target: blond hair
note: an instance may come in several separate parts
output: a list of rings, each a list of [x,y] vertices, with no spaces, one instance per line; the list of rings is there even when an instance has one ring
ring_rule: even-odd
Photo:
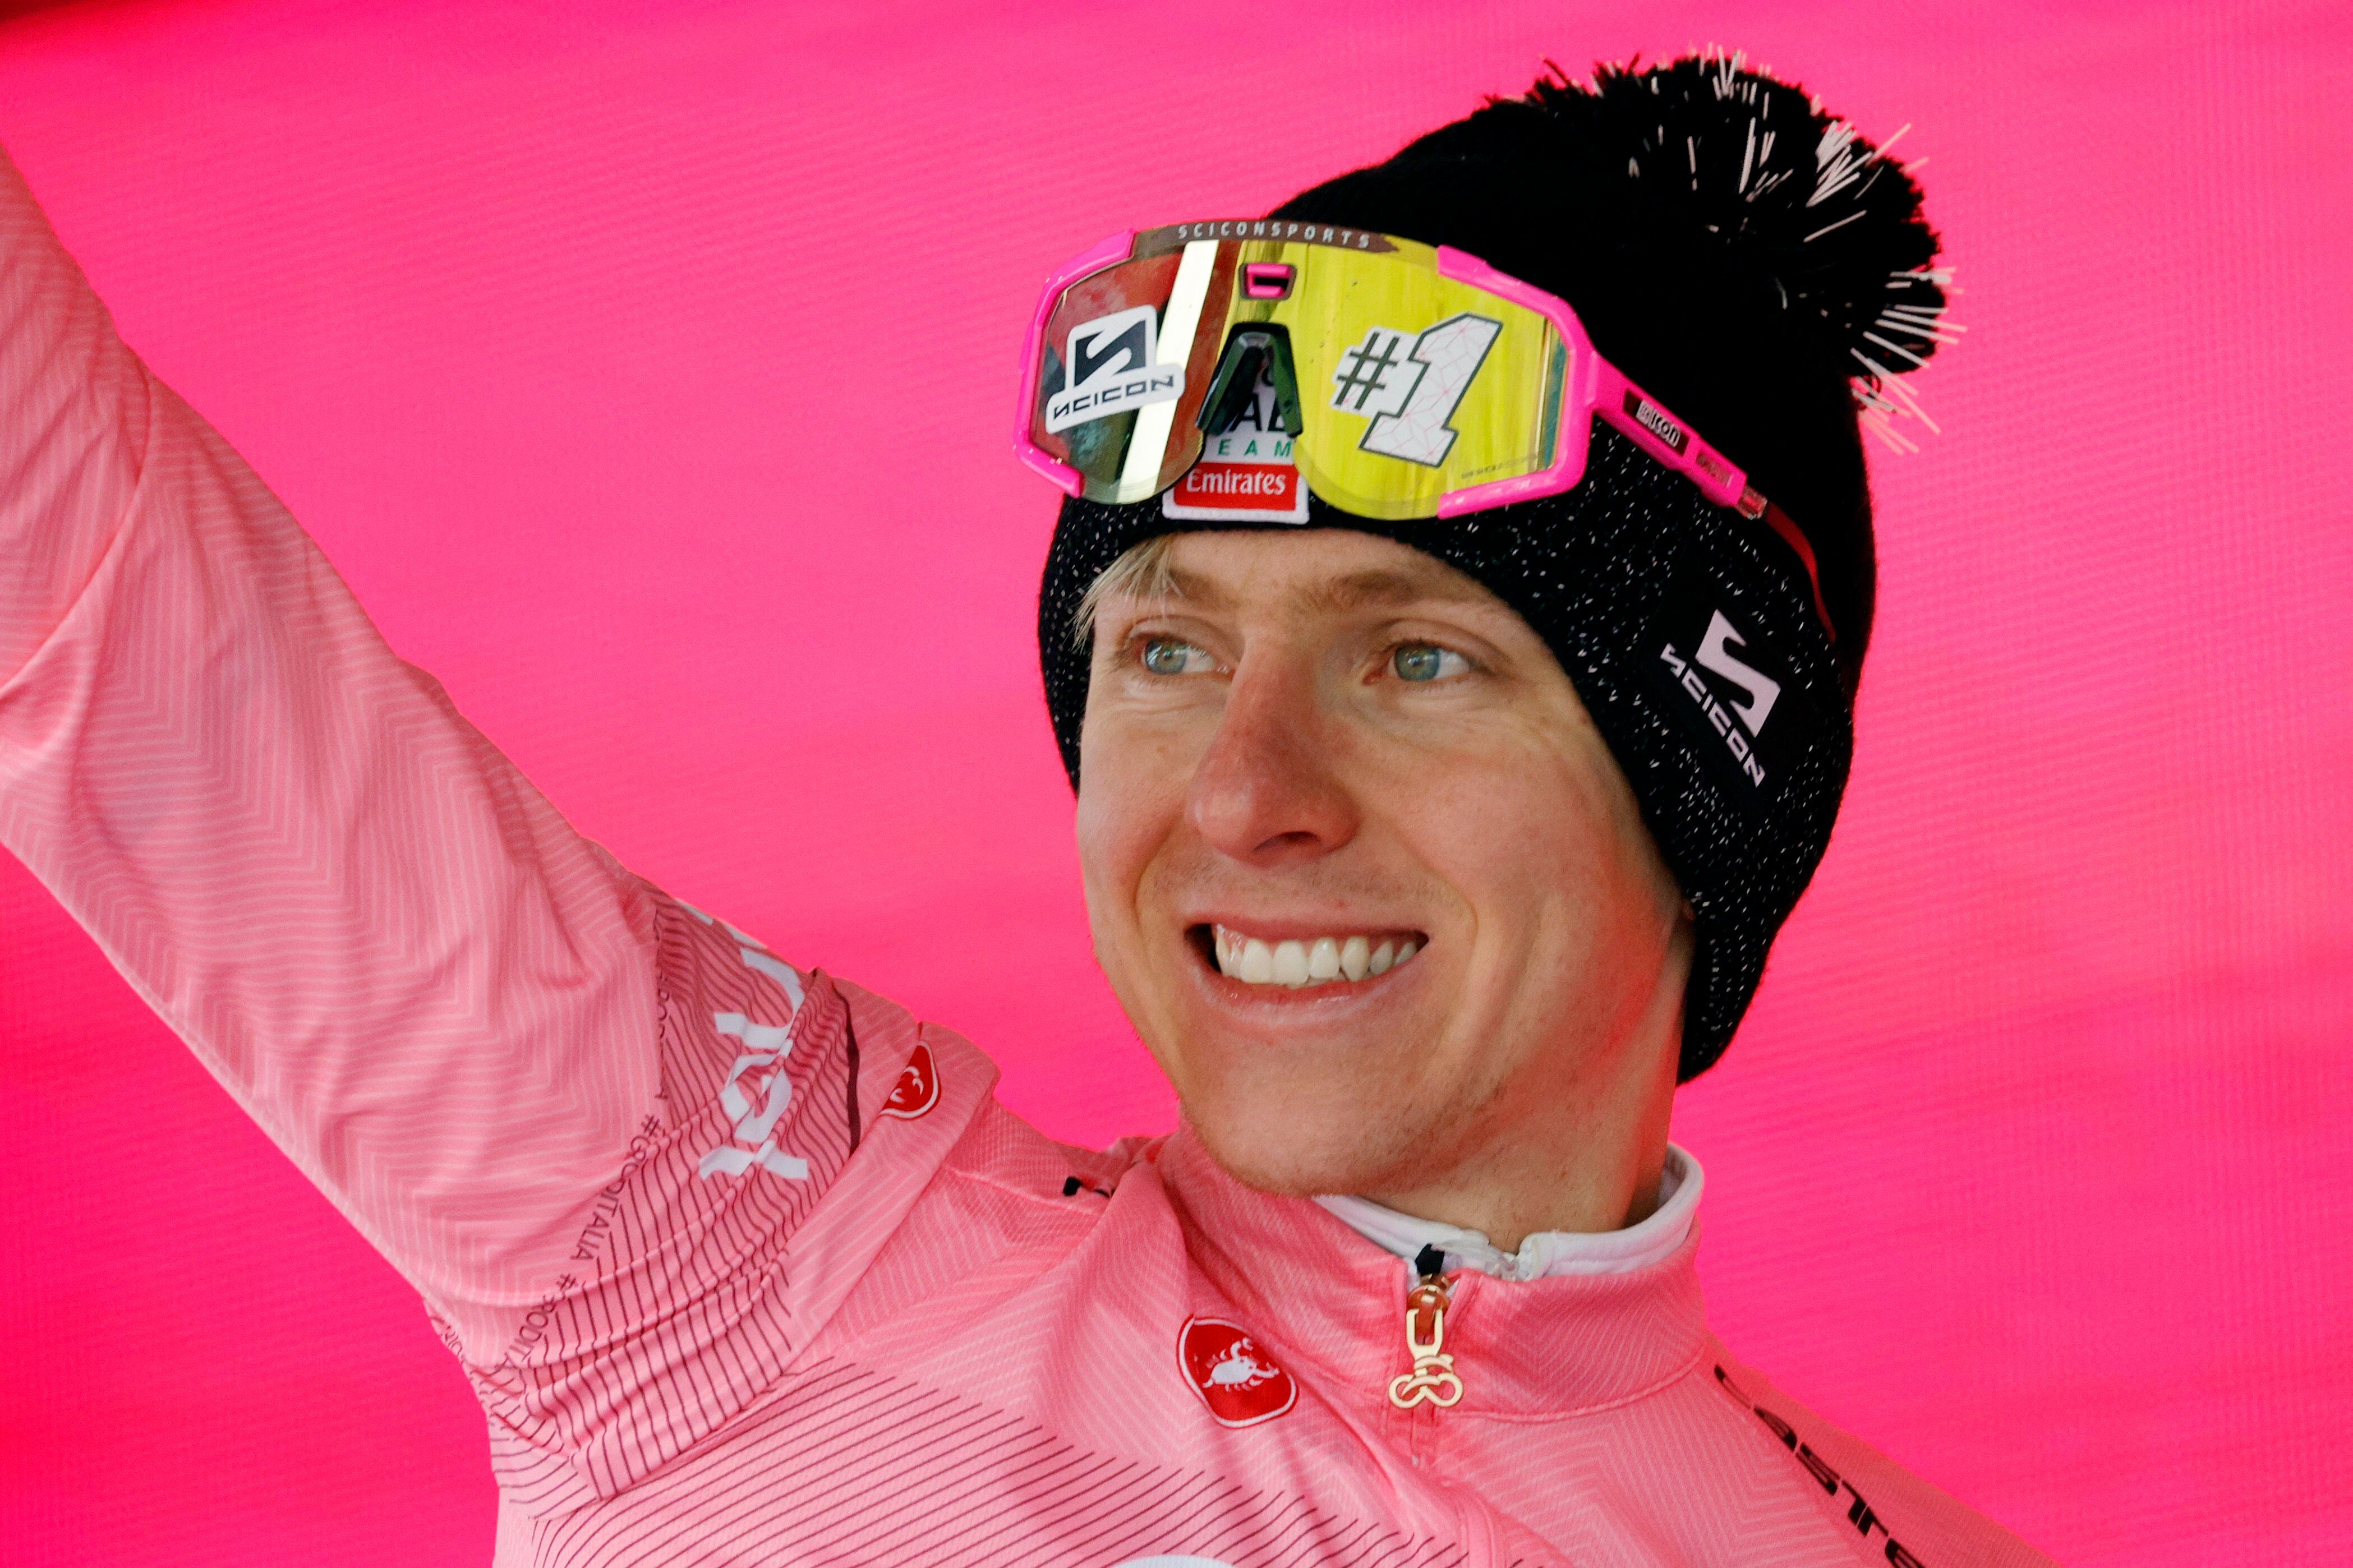
[[[1162,601],[1176,596],[1177,589],[1169,559],[1176,535],[1162,533],[1131,547],[1094,578],[1073,612],[1070,627],[1073,647],[1083,650],[1089,643],[1096,613],[1105,599],[1116,595]]]

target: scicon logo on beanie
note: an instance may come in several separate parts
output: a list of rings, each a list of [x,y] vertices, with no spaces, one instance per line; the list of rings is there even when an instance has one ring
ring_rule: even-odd
[[[1685,572],[1669,595],[1642,658],[1651,686],[1695,743],[1705,765],[1737,805],[1759,810],[1779,795],[1786,765],[1812,748],[1821,725],[1807,703],[1795,695],[1788,668],[1754,627],[1734,620],[1694,573]]]
[[[1715,612],[1694,662],[1732,681],[1749,695],[1747,704],[1735,704],[1733,711],[1753,734],[1760,735],[1781,690],[1780,684],[1742,662],[1729,652],[1728,644],[1746,644],[1720,610]]]

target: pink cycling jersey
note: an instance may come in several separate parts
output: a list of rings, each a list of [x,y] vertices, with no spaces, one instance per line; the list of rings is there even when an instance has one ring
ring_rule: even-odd
[[[575,832],[423,675],[392,653],[308,538],[228,446],[127,350],[5,159],[0,157],[0,838],[35,870],[248,1111],[415,1286],[487,1411],[501,1496],[496,1562],[517,1564],[2028,1564],[2041,1556],[1773,1390],[1709,1336],[1693,1265],[1697,1237],[1621,1271],[1510,1280],[1463,1270],[1409,1316],[1415,1270],[1311,1201],[1266,1196],[1228,1178],[1185,1132],[1100,1154],[1053,1142],[995,1102],[991,1063],[964,1040],[664,895]]]

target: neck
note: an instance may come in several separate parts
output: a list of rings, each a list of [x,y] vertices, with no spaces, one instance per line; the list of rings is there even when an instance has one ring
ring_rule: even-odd
[[[1605,1232],[1637,1224],[1656,1209],[1665,1158],[1672,1082],[1672,1070],[1654,1110],[1646,1106],[1621,1119],[1585,1119],[1564,1107],[1559,1120],[1577,1135],[1568,1139],[1514,1140],[1492,1145],[1432,1180],[1379,1187],[1361,1194],[1397,1212],[1482,1233],[1502,1251],[1515,1252],[1526,1236],[1538,1231]]]

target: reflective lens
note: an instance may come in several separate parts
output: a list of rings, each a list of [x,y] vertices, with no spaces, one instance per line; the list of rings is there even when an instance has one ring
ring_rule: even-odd
[[[1433,249],[1356,234],[1344,241],[1192,238],[1197,225],[1139,235],[1133,257],[1068,287],[1050,314],[1031,438],[1080,472],[1089,499],[1123,503],[1146,500],[1175,485],[1202,455],[1205,439],[1244,430],[1285,442],[1306,486],[1328,502],[1361,515],[1392,521],[1435,516],[1444,493],[1526,475],[1551,466],[1570,368],[1568,350],[1552,323],[1533,310],[1438,273]]]
[[[1145,500],[1172,486],[1200,455],[1201,437],[1196,418],[1217,357],[1218,335],[1199,330],[1202,320],[1223,321],[1234,281],[1230,257],[1221,268],[1219,251],[1236,247],[1203,241],[1105,268],[1066,289],[1049,319],[1041,355],[1033,440],[1083,476],[1087,499],[1120,503]]]

